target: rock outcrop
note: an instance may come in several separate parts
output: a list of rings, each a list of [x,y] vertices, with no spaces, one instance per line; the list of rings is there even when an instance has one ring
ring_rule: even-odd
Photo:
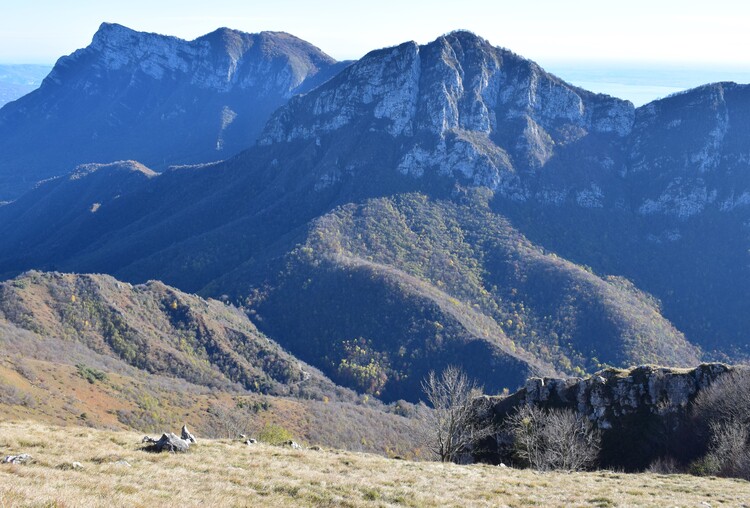
[[[7,464],[17,464],[15,465],[23,464],[31,463],[33,459],[31,455],[27,454],[22,454],[18,455],[9,455],[5,457],[2,461],[2,463]]]
[[[600,457],[602,466],[635,470],[645,468],[656,459],[668,454],[679,459],[691,459],[701,445],[691,433],[690,411],[692,403],[697,394],[719,377],[734,368],[724,364],[715,363],[701,365],[693,369],[676,369],[652,366],[640,366],[629,370],[605,369],[585,379],[530,378],[522,389],[507,397],[484,397],[476,400],[478,413],[493,420],[499,430],[492,443],[484,443],[474,455],[476,459],[496,463],[513,461],[511,439],[503,430],[503,421],[520,406],[528,404],[550,409],[571,409],[583,414],[602,431],[602,449]]]
[[[158,440],[147,436],[143,438],[142,442],[151,445],[147,447],[147,451],[160,452],[181,452],[183,453],[188,451],[190,446],[190,442],[184,439],[183,439],[172,433],[164,433]]]
[[[622,164],[619,148],[612,148],[629,134],[634,120],[634,107],[630,102],[581,90],[544,71],[537,64],[465,31],[456,31],[421,46],[413,42],[371,52],[331,80],[306,95],[296,97],[273,115],[260,139],[261,145],[313,142],[329,155],[316,169],[319,179],[317,187],[319,191],[352,174],[367,172],[372,163],[381,167],[387,159],[389,170],[424,181],[444,176],[468,185],[485,186],[513,200],[524,201],[549,192],[544,181],[546,171],[571,171],[559,165],[586,146],[587,156],[576,158],[575,171],[587,172],[584,181],[570,174],[565,189],[555,188],[555,199],[585,202],[586,207],[602,207],[608,180],[619,171]],[[352,151],[355,144],[374,147]]]
[[[197,441],[194,435],[188,430],[187,425],[183,425],[182,429],[181,430],[181,439],[191,443],[196,443]]]

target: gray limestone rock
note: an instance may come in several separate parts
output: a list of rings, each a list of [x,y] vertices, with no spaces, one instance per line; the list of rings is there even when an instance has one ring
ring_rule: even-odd
[[[31,455],[27,454],[22,454],[18,455],[8,455],[3,459],[2,463],[9,464],[25,464],[29,463],[34,460]]]
[[[196,443],[197,442],[195,436],[191,434],[186,425],[183,425],[182,429],[181,430],[181,439],[192,443]]]
[[[172,433],[166,433],[156,442],[152,446],[153,451],[160,452],[187,452],[190,446],[189,442]]]

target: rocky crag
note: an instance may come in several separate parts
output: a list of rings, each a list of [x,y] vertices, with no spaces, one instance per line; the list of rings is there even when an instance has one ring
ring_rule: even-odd
[[[695,458],[702,446],[692,431],[691,414],[692,403],[698,393],[722,375],[736,368],[721,363],[701,364],[693,369],[677,369],[653,366],[640,366],[629,370],[605,369],[587,378],[530,378],[522,389],[507,397],[482,397],[476,402],[485,418],[490,418],[500,431],[491,442],[484,443],[475,454],[475,459],[493,462],[513,462],[511,437],[502,429],[504,420],[521,405],[533,405],[548,409],[572,409],[583,414],[602,431],[601,466],[632,470],[641,470],[649,466],[654,460],[668,455],[684,461]]]

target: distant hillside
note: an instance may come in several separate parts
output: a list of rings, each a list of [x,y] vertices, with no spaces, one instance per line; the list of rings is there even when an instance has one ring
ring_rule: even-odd
[[[409,405],[387,407],[334,384],[314,368],[299,361],[257,331],[244,314],[223,303],[186,294],[157,282],[134,286],[104,276],[31,272],[0,285],[0,411],[6,419],[30,418],[50,422],[153,432],[188,421],[200,434],[221,437],[236,437],[240,433],[258,433],[267,425],[275,425],[297,438],[337,447],[413,456],[419,450],[413,420],[402,416],[414,411]]]
[[[41,180],[66,173],[79,163],[104,163],[122,159],[136,159],[160,171],[171,165],[202,163],[223,159],[251,146],[271,113],[295,94],[308,90],[337,72],[342,66],[315,47],[288,34],[273,32],[248,34],[223,28],[192,41],[134,31],[120,25],[103,23],[89,46],[59,60],[39,89],[0,110],[0,200],[15,198]]]
[[[370,200],[359,206],[349,205],[317,219],[306,240],[286,258],[282,275],[257,285],[266,289],[249,301],[261,327],[300,357],[318,366],[334,379],[352,386],[351,376],[361,368],[372,367],[366,382],[352,384],[362,391],[373,382],[386,398],[419,398],[419,381],[431,370],[457,363],[479,380],[492,393],[521,385],[529,373],[594,371],[603,364],[628,365],[655,362],[686,366],[698,363],[701,352],[660,315],[659,303],[620,277],[600,277],[529,242],[503,218],[492,213],[481,195],[469,195],[459,202],[433,200],[421,194],[405,194],[395,198]],[[216,287],[230,287],[233,281],[252,280],[252,273],[239,270],[216,282]],[[296,320],[284,319],[287,308],[300,309]]]
[[[50,71],[52,67],[47,65],[30,65],[26,64],[8,65],[0,64],[0,107],[27,94],[40,86],[44,78]]]
[[[152,373],[179,378],[194,384],[230,390],[236,384],[247,390],[259,393],[288,394],[309,391],[309,396],[320,397],[335,391],[334,385],[310,367],[304,365],[258,332],[243,313],[223,303],[185,294],[156,281],[135,287],[102,275],[68,275],[52,273],[30,272],[11,281],[0,284],[0,317],[11,324],[47,337],[77,342],[98,353],[118,358],[135,367]]]

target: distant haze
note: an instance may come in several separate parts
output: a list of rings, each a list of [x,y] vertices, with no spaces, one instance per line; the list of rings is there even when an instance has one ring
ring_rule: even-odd
[[[101,21],[117,22],[134,29],[172,35],[190,40],[224,26],[252,33],[267,30],[287,31],[310,42],[337,59],[357,59],[371,50],[413,40],[423,44],[452,29],[469,29],[496,44],[533,60],[576,85],[625,98],[638,104],[707,82],[723,80],[745,83],[750,81],[750,35],[744,23],[750,18],[750,2],[719,0],[710,3],[668,0],[657,2],[642,0],[620,3],[579,0],[568,2],[538,0],[533,2],[466,0],[459,5],[449,0],[382,1],[375,3],[360,3],[332,0],[305,2],[298,0],[278,0],[271,2],[228,0],[201,1],[195,0],[168,0],[157,2],[138,0],[104,2],[39,0],[32,3],[7,2],[0,18],[0,63],[53,63],[57,58],[89,44]]]

